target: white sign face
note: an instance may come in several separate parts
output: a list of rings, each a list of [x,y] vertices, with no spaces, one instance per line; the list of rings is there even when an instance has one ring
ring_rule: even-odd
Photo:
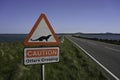
[[[48,26],[45,21],[43,17],[41,21],[38,25],[38,26],[32,35],[28,42],[56,42],[56,41]]]
[[[35,64],[39,64],[48,63],[59,62],[59,47],[51,47],[47,48],[25,48],[24,51],[24,64],[26,65]]]
[[[53,29],[48,20],[44,14],[41,14],[41,15],[38,19],[30,32],[27,36],[24,42],[24,45],[29,46],[58,46],[59,44],[59,40],[56,34]]]

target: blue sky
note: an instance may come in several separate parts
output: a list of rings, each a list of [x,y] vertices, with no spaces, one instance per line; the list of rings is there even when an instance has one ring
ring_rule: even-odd
[[[55,31],[55,32],[60,33],[82,32],[87,33],[102,33],[107,32],[120,33],[120,0],[0,0],[0,33],[29,33],[31,29],[40,15],[41,13],[45,13],[48,19]]]

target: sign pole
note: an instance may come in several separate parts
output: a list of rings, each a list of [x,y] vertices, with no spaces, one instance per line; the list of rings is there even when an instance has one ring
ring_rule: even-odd
[[[44,69],[45,67],[43,63],[41,66],[41,71],[42,77],[41,75],[41,80],[45,80],[44,71]]]

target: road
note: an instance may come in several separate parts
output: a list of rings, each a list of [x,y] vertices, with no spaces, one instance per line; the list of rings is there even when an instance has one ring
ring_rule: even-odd
[[[89,54],[96,59],[99,63],[103,65],[103,67],[107,68],[108,71],[109,69],[108,73],[110,70],[111,75],[117,80],[119,80],[120,78],[120,46],[118,45],[110,44],[102,42],[95,41],[91,40],[84,39],[72,37],[71,36],[67,36],[68,40],[69,39],[79,46],[83,49]]]

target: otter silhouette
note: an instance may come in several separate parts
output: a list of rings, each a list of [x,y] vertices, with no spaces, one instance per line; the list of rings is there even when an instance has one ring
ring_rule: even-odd
[[[49,39],[51,35],[46,35],[48,36],[42,36],[37,39],[33,40],[32,38],[31,41],[41,41],[45,40],[48,41],[48,39]]]

